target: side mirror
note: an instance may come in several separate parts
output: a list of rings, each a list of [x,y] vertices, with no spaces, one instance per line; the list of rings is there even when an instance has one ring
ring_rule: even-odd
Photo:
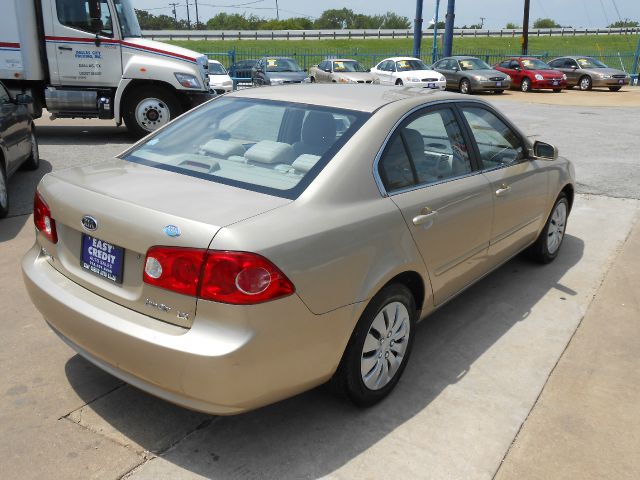
[[[578,68],[578,66],[574,65],[573,64],[570,68],[573,70],[577,70]]]
[[[456,72],[460,70],[459,69],[458,67],[453,67],[452,70]]]
[[[27,94],[20,94],[16,95],[15,100],[16,104],[22,105],[26,105],[33,104],[34,100],[32,96]]]
[[[554,146],[550,144],[540,141],[536,141],[533,146],[533,153],[534,157],[539,158],[554,160],[558,159],[558,149]]]
[[[514,70],[519,71],[521,71],[521,67],[520,66],[516,66],[515,65]]]

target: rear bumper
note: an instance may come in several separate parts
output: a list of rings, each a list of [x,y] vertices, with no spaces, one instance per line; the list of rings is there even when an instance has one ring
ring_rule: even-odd
[[[31,299],[53,330],[71,347],[94,364],[126,382],[161,398],[188,408],[213,414],[230,415],[257,408],[291,396],[323,383],[334,374],[355,323],[353,307],[346,307],[324,315],[313,315],[296,295],[251,307],[243,307],[199,301],[197,315],[190,329],[167,324],[109,301],[76,284],[50,266],[37,244],[25,256],[22,262],[24,280]]]

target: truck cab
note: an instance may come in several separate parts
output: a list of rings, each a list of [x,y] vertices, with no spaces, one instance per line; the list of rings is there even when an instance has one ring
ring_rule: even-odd
[[[39,106],[47,109],[54,117],[69,117],[113,119],[119,124],[123,121],[132,132],[143,135],[160,127],[190,108],[212,97],[209,91],[208,58],[196,52],[143,38],[135,13],[130,0],[8,0],[16,16],[4,15],[0,20],[0,31],[15,37],[7,39],[17,48],[12,55],[16,57],[12,63],[0,53],[0,79],[5,80],[11,88],[32,94]],[[21,28],[12,28],[8,23],[17,21]]]

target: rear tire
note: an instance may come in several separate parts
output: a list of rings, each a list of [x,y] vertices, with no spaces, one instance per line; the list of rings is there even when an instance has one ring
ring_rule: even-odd
[[[166,88],[155,86],[142,86],[136,88],[125,96],[124,103],[123,116],[126,126],[135,136],[140,137],[144,136],[154,131],[163,126],[181,114],[183,110],[175,94]]]
[[[535,243],[528,248],[527,253],[530,258],[538,263],[545,264],[549,263],[556,258],[560,250],[564,237],[567,222],[570,210],[567,197],[565,193],[561,192],[557,199],[544,227]]]
[[[35,133],[35,129],[32,127],[30,135],[31,149],[30,155],[21,167],[24,170],[38,170],[40,163],[39,150],[37,140]]]
[[[399,380],[408,362],[413,343],[417,313],[413,296],[403,284],[392,284],[382,289],[369,303],[355,327],[337,371],[333,379],[334,385],[349,397],[352,402],[361,407],[367,407],[379,402],[391,392]]]
[[[609,90],[613,92],[617,92],[618,91],[623,87],[617,86],[613,87],[609,87]]]
[[[582,91],[587,91],[592,89],[592,78],[587,75],[583,75],[585,76],[581,77],[578,83],[579,89]]]
[[[3,164],[0,158],[0,218],[5,218],[9,211],[8,185],[6,172]]]
[[[529,78],[524,78],[521,83],[521,91],[526,93],[531,91],[531,80],[527,79]]]
[[[465,94],[471,94],[471,88],[470,83],[468,79],[462,79],[459,87],[460,93]]]

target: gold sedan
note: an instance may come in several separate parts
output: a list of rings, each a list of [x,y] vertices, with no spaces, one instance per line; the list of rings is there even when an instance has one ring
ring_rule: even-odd
[[[358,405],[372,405],[388,395],[400,378],[411,353],[417,323],[461,291],[523,250],[540,263],[551,262],[559,253],[574,195],[574,174],[570,161],[558,157],[555,147],[531,140],[487,102],[454,94],[411,87],[304,85],[238,91],[208,102],[153,133],[114,159],[45,175],[37,190],[34,212],[37,241],[23,259],[24,278],[33,302],[59,337],[93,363],[138,388],[185,407],[218,414],[236,414],[295,395],[332,379]]]

